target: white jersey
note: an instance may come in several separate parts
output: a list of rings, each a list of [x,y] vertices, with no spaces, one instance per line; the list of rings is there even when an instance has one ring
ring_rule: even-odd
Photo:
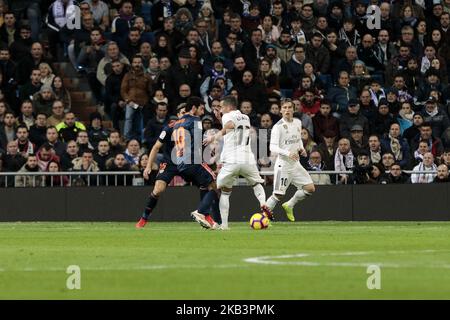
[[[221,163],[241,163],[252,164],[256,163],[255,157],[251,150],[250,131],[251,127],[249,117],[238,110],[235,110],[222,115],[222,125],[225,126],[225,124],[231,121],[234,125],[234,129],[228,131],[223,138],[223,147],[221,155]]]
[[[278,159],[276,160],[285,163],[290,163],[292,164],[297,162],[289,158],[290,152],[299,152],[299,150],[303,148],[303,144],[301,138],[301,133],[302,125],[300,120],[294,117],[292,122],[289,122],[283,119],[279,120],[272,129],[271,134],[270,147],[270,151],[278,154]]]

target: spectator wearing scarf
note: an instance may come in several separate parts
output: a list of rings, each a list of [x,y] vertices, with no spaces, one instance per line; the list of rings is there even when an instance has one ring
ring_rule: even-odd
[[[413,172],[411,176],[411,182],[414,183],[432,183],[436,175],[437,167],[435,163],[434,165],[434,158],[431,152],[428,152],[424,154],[423,158],[423,162],[419,163],[418,165],[414,167]],[[420,172],[422,171],[430,171],[430,173],[413,173],[416,172]]]

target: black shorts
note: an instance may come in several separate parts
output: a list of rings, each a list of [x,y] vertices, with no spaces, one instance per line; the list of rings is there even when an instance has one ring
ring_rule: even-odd
[[[215,175],[213,171],[209,167],[207,164],[193,164],[189,165],[183,165],[183,168],[179,171],[180,175],[184,180],[188,182],[192,182],[196,186],[205,188],[212,183],[215,179]]]
[[[175,176],[180,175],[180,174],[176,165],[169,163],[161,163],[159,169],[159,171],[156,177],[156,180],[161,180],[169,184]]]

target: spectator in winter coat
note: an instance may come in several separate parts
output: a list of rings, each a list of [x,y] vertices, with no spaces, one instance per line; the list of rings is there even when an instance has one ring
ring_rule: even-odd
[[[340,129],[340,136],[343,137],[349,138],[351,130],[354,125],[359,125],[363,130],[366,137],[369,133],[369,124],[368,120],[365,116],[361,114],[358,100],[354,99],[349,101],[348,105],[347,112],[342,115],[340,121],[339,125]]]
[[[331,103],[333,112],[335,116],[341,116],[347,109],[348,104],[350,99],[357,99],[357,91],[354,87],[349,85],[350,78],[349,77],[349,73],[346,71],[341,71],[339,74],[338,83],[336,86],[332,87],[328,93],[327,98]]]
[[[400,134],[400,125],[397,123],[392,123],[390,127],[389,133],[387,137],[381,139],[381,144],[383,149],[390,152],[394,154],[396,162],[398,162],[402,168],[406,168],[410,163],[410,149],[407,141]]]
[[[32,187],[45,186],[45,181],[43,176],[32,176],[22,175],[15,177],[15,187]],[[31,172],[35,173],[41,171],[38,165],[38,161],[36,155],[29,155],[26,164],[17,172],[24,173],[31,173]]]
[[[426,102],[424,110],[422,112],[423,117],[425,122],[431,123],[433,134],[434,136],[441,138],[444,132],[450,125],[450,121],[447,114],[443,110],[438,107],[437,100],[431,96]]]

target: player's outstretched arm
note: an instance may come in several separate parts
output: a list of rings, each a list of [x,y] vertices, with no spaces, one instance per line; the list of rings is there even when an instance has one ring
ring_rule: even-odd
[[[229,130],[235,129],[234,128],[234,124],[232,121],[228,121],[223,128],[214,135],[206,138],[203,141],[203,145],[208,145],[213,142],[219,141],[227,132]]]

